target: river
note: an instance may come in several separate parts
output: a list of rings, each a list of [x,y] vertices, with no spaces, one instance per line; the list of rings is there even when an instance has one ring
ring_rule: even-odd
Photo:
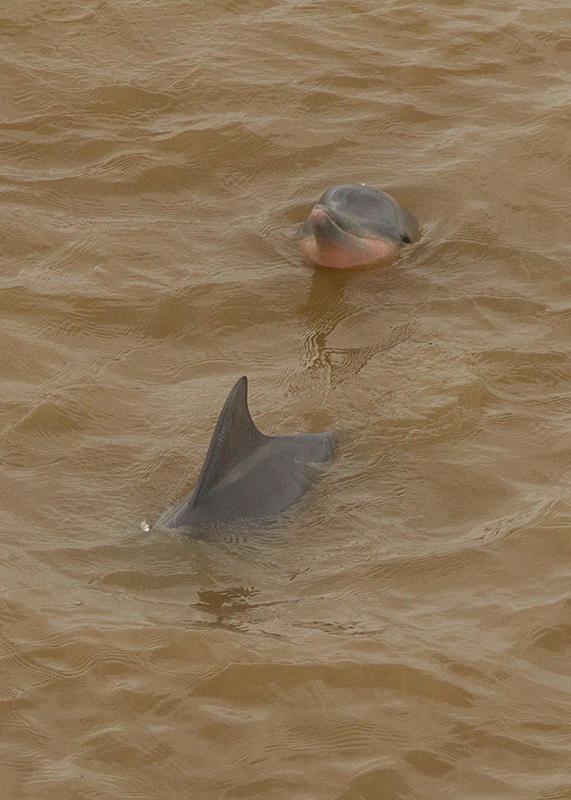
[[[251,0],[204,3],[175,0],[0,0],[0,538],[0,702],[2,795],[10,800],[259,800],[562,800],[571,796],[570,407],[569,152],[570,52],[567,3],[362,0]],[[224,399],[238,377],[248,375],[252,417],[265,433],[334,430],[338,453],[300,503],[270,523],[234,525],[210,539],[142,529],[193,487]],[[292,235],[322,191],[348,181],[387,190],[418,216],[423,234],[391,267],[340,272],[305,265]]]

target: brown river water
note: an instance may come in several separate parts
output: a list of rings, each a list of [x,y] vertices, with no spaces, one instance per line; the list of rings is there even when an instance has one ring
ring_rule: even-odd
[[[169,0],[0,0],[0,795],[11,800],[163,800],[239,800],[556,799],[571,798],[571,680],[569,146],[571,53],[567,2],[309,0],[201,2]],[[199,472],[218,413],[233,383],[248,375],[252,416],[265,433],[335,430],[338,453],[300,503],[272,522],[229,526],[214,537],[193,538],[142,527],[190,490]],[[388,190],[419,217],[423,234],[391,267],[339,272],[305,265],[291,235],[323,190],[342,182],[362,182]]]

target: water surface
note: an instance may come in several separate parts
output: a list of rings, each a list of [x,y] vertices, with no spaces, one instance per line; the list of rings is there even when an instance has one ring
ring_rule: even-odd
[[[360,800],[411,798],[561,799],[570,796],[569,298],[568,173],[569,46],[566,2],[374,2],[366,0],[216,2],[4,0],[0,7],[0,254],[0,533],[0,711],[3,795],[10,798]],[[234,527],[217,539],[192,541],[138,529],[190,489],[199,472],[216,417],[231,386],[242,373],[249,377],[251,411],[259,427],[268,434],[335,429],[339,438],[338,458],[300,505],[269,525]],[[338,273],[304,265],[290,235],[319,195],[334,183],[362,181],[390,192],[420,218],[423,236],[391,268]]]

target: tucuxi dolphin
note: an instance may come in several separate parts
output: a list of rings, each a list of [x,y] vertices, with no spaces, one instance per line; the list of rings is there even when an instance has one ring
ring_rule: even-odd
[[[348,268],[369,264],[387,265],[397,257],[403,245],[415,241],[419,232],[419,225],[413,214],[401,205],[389,194],[368,186],[347,184],[334,187],[325,192],[319,199],[299,232],[301,250],[307,259],[316,264],[336,268]]]
[[[193,492],[161,516],[156,524],[164,527],[182,528],[275,516],[301,498],[315,474],[314,465],[331,460],[335,449],[334,437],[330,432],[274,436],[265,435],[258,430],[250,415],[247,402],[247,378],[242,376],[236,383],[228,396],[216,424],[202,470]]]

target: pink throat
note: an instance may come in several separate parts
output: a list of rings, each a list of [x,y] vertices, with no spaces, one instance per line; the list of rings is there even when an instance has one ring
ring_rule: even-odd
[[[318,243],[314,237],[307,238],[301,242],[301,249],[306,258],[316,264],[334,268],[349,268],[367,264],[376,264],[383,265],[391,263],[399,254],[400,249],[397,243],[380,239],[353,237],[348,236],[348,243]]]

